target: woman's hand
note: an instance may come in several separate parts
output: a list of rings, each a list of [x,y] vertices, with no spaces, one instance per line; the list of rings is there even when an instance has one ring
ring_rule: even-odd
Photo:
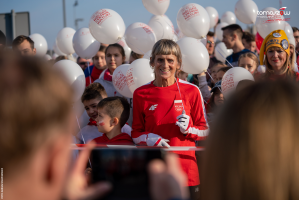
[[[180,131],[184,134],[187,134],[188,132],[188,130],[190,126],[190,116],[189,116],[185,114],[182,114],[177,117],[178,121],[177,120],[176,125],[180,127]]]
[[[160,136],[153,133],[149,133],[147,136],[146,140],[147,146],[159,146],[170,147],[170,145],[166,142],[169,142],[169,140],[165,139]]]
[[[91,150],[95,147],[95,142],[91,142],[87,144],[85,149],[81,151],[77,159],[73,169],[69,176],[67,180],[66,185],[64,192],[64,197],[65,199],[74,200],[92,199],[100,197],[107,193],[107,192],[111,190],[112,187],[110,183],[105,182],[101,182],[90,186],[88,186],[87,179],[85,172],[86,165],[88,161]]]

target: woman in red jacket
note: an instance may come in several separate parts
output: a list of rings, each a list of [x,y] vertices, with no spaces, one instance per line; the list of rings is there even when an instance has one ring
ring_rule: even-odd
[[[294,65],[289,61],[290,51],[290,45],[287,36],[283,30],[275,30],[268,35],[264,40],[261,47],[260,52],[260,64],[266,66],[266,73],[265,75],[266,79],[274,80],[281,79],[291,79],[299,81],[299,74],[293,70]]]
[[[134,142],[139,145],[156,146],[195,146],[195,141],[203,139],[208,135],[208,126],[203,99],[199,89],[194,85],[188,82],[175,78],[176,70],[180,69],[182,58],[181,52],[179,46],[171,40],[163,39],[157,42],[153,47],[150,62],[155,74],[155,80],[135,90],[133,97],[133,114],[132,137]],[[176,152],[179,156],[182,167],[188,176],[188,184],[192,199],[198,199],[199,189],[199,175],[194,151],[181,151]]]

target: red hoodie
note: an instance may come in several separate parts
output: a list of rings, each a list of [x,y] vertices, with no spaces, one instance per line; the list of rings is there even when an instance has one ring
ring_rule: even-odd
[[[92,140],[94,141],[98,144],[115,145],[134,145],[134,143],[131,137],[126,133],[122,133],[110,139],[108,138],[106,134],[104,134],[101,136],[94,139]]]

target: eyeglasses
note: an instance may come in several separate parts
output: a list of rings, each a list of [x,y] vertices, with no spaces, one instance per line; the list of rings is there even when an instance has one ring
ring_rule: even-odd
[[[211,41],[207,40],[207,43],[211,45],[214,45],[215,43]]]

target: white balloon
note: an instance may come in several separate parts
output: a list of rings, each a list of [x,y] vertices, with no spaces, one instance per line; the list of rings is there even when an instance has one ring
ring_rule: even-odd
[[[161,39],[173,39],[174,35],[174,31],[173,26],[170,20],[164,15],[159,16],[157,15],[153,15],[148,24],[153,30],[156,36],[156,40],[158,41]]]
[[[236,17],[234,13],[230,11],[228,11],[224,13],[221,18],[221,22],[224,22],[228,24],[235,24],[236,22]]]
[[[77,55],[85,59],[87,59],[91,58],[96,55],[100,47],[101,43],[96,40],[95,39],[91,34],[89,29],[87,28],[82,28],[78,30],[77,30],[73,38],[73,46],[75,51]]]
[[[264,65],[259,65],[257,69],[258,72],[261,73],[265,73],[266,71],[266,66]]]
[[[148,51],[152,49],[157,40],[154,32],[149,26],[145,24],[140,22],[136,22],[136,23],[131,24],[127,29],[125,33],[125,38],[126,42],[131,49],[135,52],[139,54],[144,54]]]
[[[251,0],[240,0],[236,3],[235,7],[235,11],[234,11],[237,18],[237,19],[246,24],[254,24],[256,20],[258,9],[258,8],[255,2]]]
[[[179,40],[180,39],[182,38],[185,37],[183,33],[181,32],[179,28],[178,27],[175,31],[175,33]]]
[[[154,80],[155,76],[153,70],[150,65],[149,62],[149,60],[144,58],[140,58],[142,59],[138,59],[132,62],[127,71],[126,77],[127,81],[127,84],[132,93],[139,87],[148,83]]]
[[[131,52],[132,50],[131,49],[127,44],[124,38],[123,38],[117,43],[119,44],[124,48],[126,59],[125,58],[126,63],[128,63],[130,58]]]
[[[55,60],[59,55],[58,56],[55,52],[52,56],[52,59]]]
[[[48,54],[47,54],[43,57],[47,60],[51,60],[53,58]]]
[[[233,50],[231,49],[227,49],[226,45],[222,42],[221,42],[217,44],[215,48],[215,56],[217,59],[218,60],[224,63],[225,63],[226,59],[226,57],[232,54],[233,52]]]
[[[204,38],[200,40],[206,47],[207,41],[207,37]]]
[[[178,40],[178,38],[176,34],[175,33],[172,40],[175,42],[179,41]]]
[[[143,58],[150,60],[151,55],[152,51],[153,50],[149,50],[148,52],[144,54]]]
[[[165,13],[167,10],[169,6],[170,2],[170,0],[142,0],[142,2],[145,8],[151,13],[155,15],[161,15],[165,14]]]
[[[44,56],[47,53],[48,47],[46,39],[41,35],[36,33],[35,34],[31,34],[29,37],[34,41],[34,47],[36,50],[36,55],[40,56]]]
[[[113,73],[112,80],[114,86],[117,91],[122,95],[129,98],[133,98],[133,94],[129,88],[127,84],[126,76],[128,68],[129,68],[130,64],[125,64],[118,66]]]
[[[259,13],[257,16],[256,23],[257,32],[264,38],[273,31],[276,30],[284,30],[285,26],[285,23],[284,18],[279,12],[276,8],[270,7],[268,7],[257,13]],[[261,15],[259,14],[265,10],[265,14],[268,10],[268,14],[269,14],[274,13],[274,15],[268,15],[267,14]],[[275,20],[273,20],[274,18],[272,17],[275,17]],[[277,14],[275,14],[276,12],[277,10]]]
[[[75,102],[78,101],[81,97],[84,91],[85,87],[85,76],[83,71],[79,65],[77,63],[70,60],[63,60],[56,62],[53,67],[55,69],[59,71],[64,75],[66,79],[69,83],[73,89],[74,93],[74,97],[73,101]]]
[[[185,36],[190,37],[197,38],[195,39],[200,39],[206,36],[210,28],[210,19],[208,14],[206,10],[201,6],[197,4],[193,3],[189,3],[189,4],[184,5],[179,11],[177,15],[177,23],[180,30],[182,31]]]
[[[289,36],[287,35],[289,42],[289,44],[292,44],[295,48],[296,46],[296,44],[295,39],[293,35]]]
[[[74,112],[78,119],[84,112],[85,110],[83,103],[82,104],[81,99],[80,99],[73,104],[73,108]]]
[[[182,64],[181,69],[185,72],[189,74],[199,74],[201,73],[208,68],[210,59],[209,56],[208,52],[205,46],[200,41],[190,37],[186,37],[181,39],[176,43],[179,45],[182,55]]]
[[[66,27],[59,31],[59,32],[56,40],[58,48],[65,54],[71,54],[75,53],[75,51],[73,47],[73,37],[76,31],[74,29],[67,27]]]
[[[229,25],[225,22],[220,22],[216,27],[216,31],[215,29],[217,39],[220,41],[222,41],[223,37],[223,31],[221,29],[226,26],[227,26]]]
[[[125,30],[126,29],[125,24],[121,16],[116,12],[110,9],[100,9],[93,14],[89,22],[89,28],[91,33],[95,39],[102,43],[108,44],[112,44],[116,43],[124,36]]]
[[[207,7],[205,8],[210,18],[210,29],[216,26],[217,22],[218,24],[219,16],[217,10],[213,7]]]
[[[254,81],[254,77],[253,76],[249,71],[242,67],[234,67],[230,69],[224,74],[224,75],[222,79],[221,88],[223,94],[225,98],[228,98],[235,90],[239,82],[243,80],[250,80]]]
[[[285,26],[284,30],[288,38],[292,36],[293,36],[293,30],[289,23],[287,22],[285,22]]]
[[[57,40],[56,40],[53,46],[53,49],[56,55],[57,53],[58,56],[63,55],[67,55],[61,51],[58,47],[57,44]]]
[[[81,128],[87,125],[88,125],[90,117],[88,115],[86,111],[85,110],[79,119],[78,118],[79,124]],[[82,137],[81,133],[79,137],[82,138]]]

